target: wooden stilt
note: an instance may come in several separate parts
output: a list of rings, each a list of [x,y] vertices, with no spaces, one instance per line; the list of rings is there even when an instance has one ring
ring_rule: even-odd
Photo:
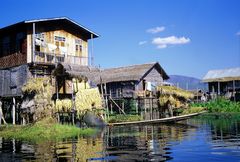
[[[220,82],[218,82],[218,95],[220,95]]]
[[[13,122],[12,120],[13,125],[15,125],[15,120],[16,106],[16,102],[15,97],[13,97],[13,101],[12,112],[12,118]]]
[[[236,101],[235,88],[235,80],[233,80],[233,93],[234,101]]]
[[[138,100],[136,99],[135,101],[136,113],[137,115],[138,113]]]
[[[3,118],[2,106],[2,102],[0,100],[0,125],[1,127],[2,116]]]

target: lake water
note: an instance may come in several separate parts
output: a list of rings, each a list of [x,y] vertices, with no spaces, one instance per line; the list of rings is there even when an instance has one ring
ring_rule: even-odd
[[[236,161],[240,161],[240,120],[232,118],[228,119],[222,119],[216,116],[215,118],[207,118],[203,119],[195,118],[184,121],[180,123],[170,124],[162,124],[135,126],[114,127],[108,128],[91,137],[79,137],[58,141],[35,144],[30,144],[26,142],[13,140],[7,140],[0,137],[0,161],[83,161],[169,161],[177,161],[192,162],[199,161],[203,162],[210,161],[227,161],[231,162]]]

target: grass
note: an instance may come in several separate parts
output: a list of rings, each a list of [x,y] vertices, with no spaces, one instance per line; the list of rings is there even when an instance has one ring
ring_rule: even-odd
[[[138,121],[142,120],[141,116],[137,115],[112,115],[114,116],[110,116],[108,120],[108,123],[112,123],[123,122]]]
[[[47,141],[60,140],[66,138],[75,137],[81,135],[89,135],[93,134],[97,131],[96,130],[89,128],[85,129],[81,129],[77,127],[70,125],[62,125],[55,122],[52,118],[48,118],[31,125],[24,126],[16,125],[7,125],[0,127],[0,136],[2,137],[9,138],[13,138],[19,140],[28,141],[36,143]]]

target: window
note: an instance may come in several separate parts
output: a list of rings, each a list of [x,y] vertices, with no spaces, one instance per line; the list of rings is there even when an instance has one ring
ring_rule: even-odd
[[[76,53],[77,55],[81,55],[82,53],[83,48],[82,45],[82,40],[80,39],[75,39],[75,47]]]
[[[64,42],[65,42],[65,37],[57,36],[55,36],[55,41]]]
[[[65,45],[65,41],[66,41],[65,37],[57,36],[54,37],[55,43],[55,44],[58,48],[59,46],[64,47]]]
[[[55,46],[56,44],[57,48],[55,51],[57,54],[62,54],[66,52],[63,52],[63,48],[66,48],[65,45],[66,38],[61,36],[54,36]]]

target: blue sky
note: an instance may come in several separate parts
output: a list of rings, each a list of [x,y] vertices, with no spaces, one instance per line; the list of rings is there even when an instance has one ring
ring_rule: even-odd
[[[94,40],[94,63],[104,68],[152,62],[157,61],[161,64],[168,74],[175,74],[184,75],[202,78],[208,70],[235,67],[240,67],[240,1],[236,0],[136,0],[57,0],[43,0],[39,1],[27,0],[7,0],[1,2],[0,28],[26,19],[45,18],[66,16],[76,21],[101,35],[100,37]]]

